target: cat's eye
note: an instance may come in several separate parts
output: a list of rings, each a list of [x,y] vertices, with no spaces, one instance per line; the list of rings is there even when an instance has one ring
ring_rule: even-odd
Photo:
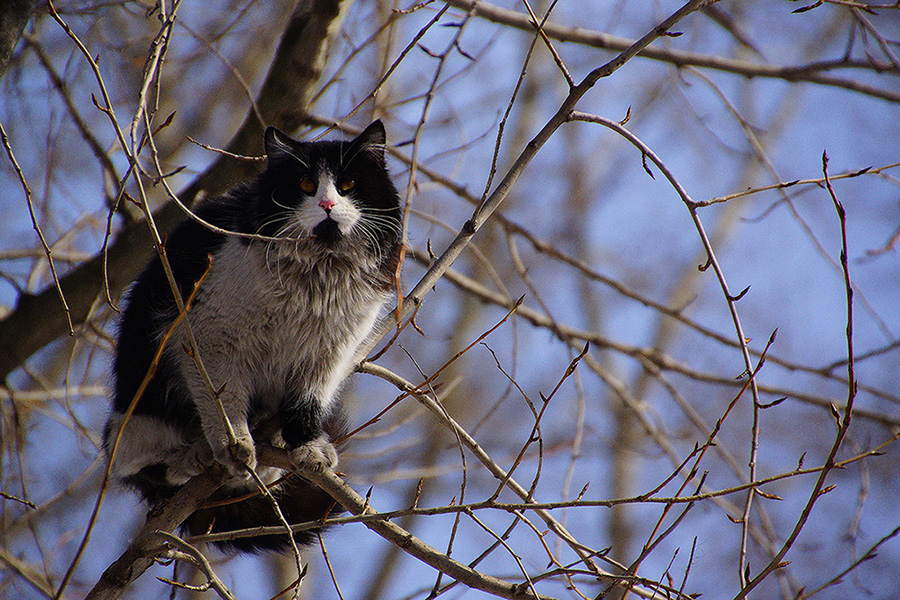
[[[310,179],[303,179],[300,183],[300,188],[303,193],[307,194],[311,194],[315,192],[316,188],[316,184]]]
[[[350,191],[355,187],[355,181],[351,179],[343,180],[339,185],[339,191],[345,194]]]

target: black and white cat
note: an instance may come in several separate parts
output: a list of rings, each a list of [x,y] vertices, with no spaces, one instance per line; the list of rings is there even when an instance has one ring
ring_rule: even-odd
[[[392,288],[401,243],[399,197],[385,167],[385,130],[377,120],[351,141],[300,142],[271,127],[264,134],[268,165],[259,177],[219,198],[202,202],[195,214],[223,230],[276,238],[276,242],[219,233],[191,219],[182,223],[164,244],[180,292],[185,301],[212,261],[210,270],[195,296],[188,317],[203,363],[236,435],[239,446],[230,448],[223,418],[191,355],[184,327],[176,326],[153,376],[122,431],[113,463],[113,475],[137,489],[153,505],[168,497],[215,460],[227,467],[232,476],[214,500],[236,498],[256,489],[245,467],[256,467],[255,443],[275,443],[299,453],[315,452],[334,466],[338,456],[331,442],[341,435],[343,417],[335,395],[351,369],[355,350],[369,334]],[[108,453],[164,335],[179,313],[159,257],[155,258],[132,286],[121,323],[113,369],[115,381],[113,411],[103,434]],[[192,533],[218,532],[279,523],[267,499],[259,496],[198,511],[187,523]],[[273,490],[287,521],[294,523],[320,519],[334,504],[328,495],[293,475]],[[289,543],[286,535],[237,539],[224,545],[241,550],[280,549]],[[283,472],[261,468],[256,471],[268,482],[276,480]]]

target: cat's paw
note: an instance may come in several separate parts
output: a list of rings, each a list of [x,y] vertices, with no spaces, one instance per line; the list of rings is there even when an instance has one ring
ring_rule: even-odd
[[[333,468],[337,466],[338,462],[338,454],[336,449],[324,434],[317,438],[295,449],[290,451],[292,463],[307,469],[318,470],[325,468]]]
[[[228,471],[230,475],[244,479],[249,479],[250,475],[249,470],[255,470],[257,463],[255,446],[252,437],[249,435],[239,437],[231,444],[227,443],[213,449],[216,461],[224,466]]]

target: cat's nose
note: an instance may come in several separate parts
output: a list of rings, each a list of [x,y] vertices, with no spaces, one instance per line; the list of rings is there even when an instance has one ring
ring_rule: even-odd
[[[326,212],[330,212],[335,205],[336,201],[332,199],[326,198],[322,198],[319,202],[319,206],[325,210]]]

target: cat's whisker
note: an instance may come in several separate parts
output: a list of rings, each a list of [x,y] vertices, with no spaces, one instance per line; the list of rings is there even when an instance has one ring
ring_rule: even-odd
[[[303,167],[308,169],[309,167],[308,163],[298,155],[290,148],[283,145],[279,145],[279,148],[285,153],[297,160]]]

